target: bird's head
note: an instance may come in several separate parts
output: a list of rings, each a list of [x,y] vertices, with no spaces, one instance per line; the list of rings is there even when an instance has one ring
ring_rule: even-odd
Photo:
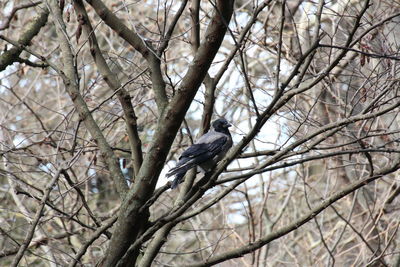
[[[212,123],[213,128],[218,132],[224,132],[228,131],[228,128],[232,126],[227,120],[223,118],[220,118],[216,120]]]

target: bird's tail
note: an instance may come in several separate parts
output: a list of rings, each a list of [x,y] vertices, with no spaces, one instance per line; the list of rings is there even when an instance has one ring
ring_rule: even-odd
[[[183,179],[186,173],[187,172],[179,172],[181,173],[177,173],[175,178],[172,182],[171,186],[170,187],[171,189],[175,189],[179,184],[183,182]]]
[[[170,169],[166,175],[166,177],[170,177],[176,174],[183,173],[185,173],[194,166],[194,163],[190,161],[191,162],[187,162],[183,161],[185,162],[179,162],[176,167]]]

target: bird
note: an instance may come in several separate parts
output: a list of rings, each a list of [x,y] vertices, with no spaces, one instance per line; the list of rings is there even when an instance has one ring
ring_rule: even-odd
[[[212,124],[212,130],[203,135],[192,145],[185,150],[179,158],[179,160],[175,167],[169,170],[165,177],[176,176],[170,187],[172,189],[176,188],[179,184],[183,182],[183,178],[188,170],[198,166],[202,172],[206,173],[212,170],[212,169],[224,156],[231,147],[233,143],[231,135],[228,128],[232,126],[225,118],[218,118]]]

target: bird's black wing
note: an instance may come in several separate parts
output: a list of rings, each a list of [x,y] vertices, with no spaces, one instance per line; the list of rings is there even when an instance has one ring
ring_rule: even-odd
[[[219,153],[220,153],[222,149],[224,144],[226,143],[228,138],[224,136],[221,136],[221,137],[217,139],[210,143],[200,143],[194,144],[184,151],[179,159],[188,158],[194,158],[198,157],[205,158],[204,160],[206,160],[213,157]]]
[[[197,166],[201,168],[205,171],[209,170],[211,165],[213,165],[219,160],[218,157],[230,147],[232,143],[229,133],[228,135],[220,132],[211,131],[201,137],[197,142],[185,150],[182,154],[175,168],[170,169],[166,176],[169,177],[175,175],[175,178],[172,183],[171,186],[172,189],[177,187],[182,181],[185,174],[188,170]]]
[[[208,139],[202,138],[206,141],[212,141],[210,142],[202,142],[194,144],[184,151],[179,159],[179,161],[175,167],[169,170],[169,172],[165,175],[168,177],[179,173],[184,174],[188,170],[196,166],[197,165],[202,163],[213,158],[221,152],[225,143],[227,142],[228,138],[224,136],[220,136],[215,139],[215,135],[212,139]]]

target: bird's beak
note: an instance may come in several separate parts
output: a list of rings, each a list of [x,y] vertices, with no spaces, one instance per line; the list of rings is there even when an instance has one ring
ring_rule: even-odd
[[[226,128],[228,128],[232,126],[232,125],[228,123],[226,126]]]

